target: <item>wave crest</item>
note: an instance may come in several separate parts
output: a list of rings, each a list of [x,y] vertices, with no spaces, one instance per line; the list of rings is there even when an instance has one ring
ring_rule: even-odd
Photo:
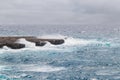
[[[30,50],[34,51],[39,50],[39,51],[43,50],[47,51],[47,50],[62,51],[70,51],[70,48],[71,50],[73,46],[76,47],[80,47],[89,45],[92,46],[93,45],[97,47],[100,46],[107,46],[108,47],[109,46],[110,47],[112,43],[110,42],[104,41],[100,41],[99,39],[99,41],[95,39],[83,39],[70,37],[66,36],[58,35],[44,35],[46,36],[42,36],[38,38],[46,38],[51,39],[49,38],[54,39],[52,38],[58,39],[58,38],[66,40],[65,41],[65,43],[60,45],[53,45],[48,42],[47,43],[46,45],[41,47],[40,45],[40,47],[36,46],[35,47],[35,43],[27,41],[23,38],[20,39],[16,42],[19,43],[25,44],[25,48],[21,49],[18,49],[14,50],[9,48],[5,46],[5,47],[2,48],[4,49],[0,49],[0,53],[8,52],[11,51],[9,52],[24,51],[28,50],[32,51]]]

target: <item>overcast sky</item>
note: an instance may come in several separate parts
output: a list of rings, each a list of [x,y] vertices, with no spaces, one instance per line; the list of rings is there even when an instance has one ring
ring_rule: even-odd
[[[120,0],[0,0],[0,24],[120,24]]]

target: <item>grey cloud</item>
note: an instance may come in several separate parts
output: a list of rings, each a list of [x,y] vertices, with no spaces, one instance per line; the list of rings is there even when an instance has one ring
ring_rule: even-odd
[[[120,0],[10,0],[0,0],[0,23],[3,24],[77,24],[75,23],[80,24],[119,24],[120,17],[119,16],[120,12],[120,8],[119,3],[120,5]]]

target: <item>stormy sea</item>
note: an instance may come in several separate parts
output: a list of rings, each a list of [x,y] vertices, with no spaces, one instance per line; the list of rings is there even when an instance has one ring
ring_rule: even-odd
[[[64,39],[66,43],[59,45],[53,45],[48,42],[45,46],[41,47],[36,47],[33,43],[26,41],[24,42],[26,46],[25,48],[21,49],[17,49],[15,50],[5,46],[4,47],[0,49],[0,80],[120,80],[120,30],[119,25],[67,25],[1,25],[0,28],[0,36],[34,36],[42,38],[47,38]]]

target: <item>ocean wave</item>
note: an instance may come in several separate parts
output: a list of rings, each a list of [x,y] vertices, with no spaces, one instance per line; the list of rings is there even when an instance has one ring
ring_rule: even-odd
[[[9,47],[5,46],[1,49],[0,48],[0,53],[8,52],[12,52],[12,53],[16,52],[29,50],[30,51],[37,51],[35,50],[41,51],[45,50],[45,51],[49,50],[58,51],[68,51],[66,52],[71,51],[73,51],[69,49],[72,49],[73,45],[75,47],[80,47],[89,45],[92,46],[97,46],[95,47],[101,46],[105,46],[109,47],[114,44],[110,43],[112,42],[105,41],[101,41],[96,39],[83,39],[70,37],[61,35],[47,35],[39,37],[40,38],[54,39],[58,39],[58,38],[66,40],[64,41],[66,42],[60,45],[53,45],[48,42],[47,43],[46,45],[41,47],[42,46],[38,47],[40,46],[35,46],[35,43],[31,42],[28,41],[23,38],[22,38],[17,41],[16,42],[16,43],[20,43],[25,44],[25,48],[21,49],[17,49],[13,50],[15,49],[10,49]]]
[[[0,66],[0,71],[4,69],[3,68],[6,66]]]
[[[45,64],[41,65],[37,65],[33,64],[28,65],[24,65],[20,64],[22,65],[13,65],[15,66],[11,65],[13,66],[9,65],[0,66],[0,71],[11,71],[9,70],[13,71],[12,70],[26,72],[54,72],[64,70],[66,70],[66,68],[62,67],[56,67],[48,65],[43,65]]]
[[[107,69],[105,70],[101,70],[96,72],[96,75],[111,75],[109,76],[115,75],[119,73],[120,73],[120,71],[116,69]]]
[[[65,41],[65,43],[61,45],[66,46],[73,46],[75,45],[78,46],[76,45],[83,46],[90,44],[102,44],[103,45],[110,44],[112,43],[108,41],[104,41],[96,39],[86,39],[74,38],[69,36],[59,35],[61,34],[53,35],[55,34],[51,35],[44,35],[37,38],[43,38],[47,39],[45,38],[50,39],[64,39]]]
[[[46,65],[42,66],[30,65],[32,66],[26,66],[22,67],[23,69],[19,71],[21,71],[34,72],[54,72],[64,70],[66,69],[63,67],[55,67]]]
[[[22,38],[20,39],[19,39],[15,42],[18,43],[25,44],[25,47],[28,48],[32,48],[36,47],[35,44],[35,43],[27,41],[26,39]]]

